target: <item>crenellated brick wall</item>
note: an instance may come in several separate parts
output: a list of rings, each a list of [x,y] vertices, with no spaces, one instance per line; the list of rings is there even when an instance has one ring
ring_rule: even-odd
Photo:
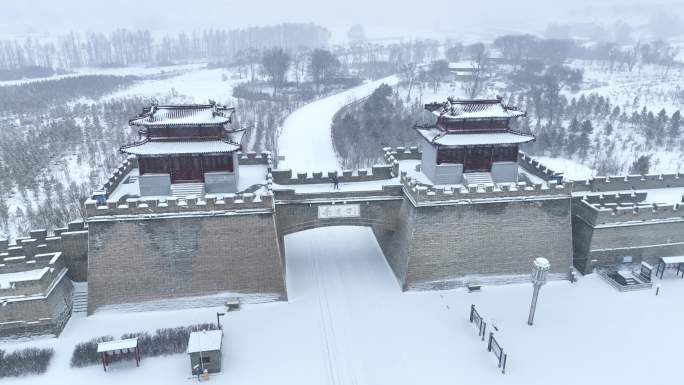
[[[394,178],[394,167],[389,165],[377,165],[372,167],[370,172],[366,169],[360,169],[355,172],[351,170],[343,170],[341,174],[336,171],[330,171],[324,174],[323,172],[299,173],[293,179],[292,171],[288,169],[276,169],[271,171],[270,175],[274,183],[282,185],[319,184],[331,183],[333,177],[337,177],[339,181],[344,183],[373,181],[384,180],[388,180]]]
[[[25,256],[32,259],[35,255],[60,252],[65,264],[68,269],[68,277],[74,281],[82,282],[87,280],[88,233],[88,229],[83,221],[71,221],[67,227],[54,229],[50,235],[47,230],[43,229],[31,230],[28,237],[22,237],[15,239],[12,244],[6,239],[0,239],[0,260],[3,256]]]

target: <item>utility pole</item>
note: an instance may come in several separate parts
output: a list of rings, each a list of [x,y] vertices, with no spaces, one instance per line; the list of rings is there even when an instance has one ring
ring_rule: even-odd
[[[550,264],[548,260],[542,257],[539,257],[534,260],[533,265],[533,269],[531,275],[531,280],[533,284],[534,289],[533,294],[528,321],[528,325],[533,325],[534,316],[535,314],[539,291],[542,285],[544,285],[547,281],[547,274],[550,268]]]

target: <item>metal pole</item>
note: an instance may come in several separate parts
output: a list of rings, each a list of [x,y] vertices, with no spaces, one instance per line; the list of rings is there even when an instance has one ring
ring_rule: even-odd
[[[538,297],[538,295],[541,285],[537,284],[534,284],[534,288],[532,300],[528,319],[528,325],[533,325],[534,316],[535,314]]]
[[[199,356],[201,372],[202,374],[204,373],[203,360],[203,354],[201,344],[201,335],[202,335],[204,331],[201,331],[203,332],[198,333],[198,338]]]

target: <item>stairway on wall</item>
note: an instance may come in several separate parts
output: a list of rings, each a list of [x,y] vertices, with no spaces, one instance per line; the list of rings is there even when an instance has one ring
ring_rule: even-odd
[[[485,185],[494,183],[490,172],[473,172],[471,173],[463,173],[467,185]]]
[[[72,313],[87,313],[88,305],[88,292],[87,283],[74,284],[74,288],[72,296]]]
[[[179,183],[171,185],[171,195],[175,197],[182,198],[193,195],[199,197],[204,195],[204,183]]]

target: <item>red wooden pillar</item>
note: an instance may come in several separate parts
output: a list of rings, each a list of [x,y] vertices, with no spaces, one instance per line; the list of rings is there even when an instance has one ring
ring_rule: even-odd
[[[106,357],[106,353],[104,352],[102,352],[101,355],[102,362],[104,371],[106,372],[107,370]]]

